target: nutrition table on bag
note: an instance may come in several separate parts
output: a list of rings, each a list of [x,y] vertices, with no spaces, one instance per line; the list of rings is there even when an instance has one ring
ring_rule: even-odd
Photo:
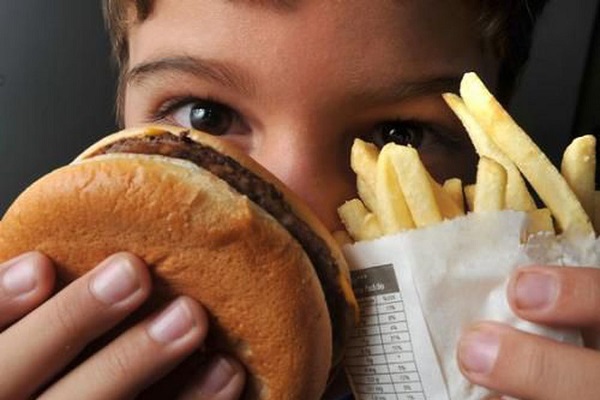
[[[425,394],[415,359],[402,298],[393,265],[383,265],[370,268],[352,271],[352,283],[361,311],[361,322],[351,338],[346,357],[345,364],[351,378],[357,397],[363,400],[426,400]]]

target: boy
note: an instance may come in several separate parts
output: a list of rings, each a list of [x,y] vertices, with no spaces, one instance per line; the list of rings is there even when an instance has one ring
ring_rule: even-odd
[[[332,231],[340,228],[335,208],[354,195],[354,179],[348,166],[350,145],[356,136],[381,144],[391,141],[416,146],[433,176],[439,180],[456,176],[472,180],[475,156],[465,133],[439,96],[443,92],[455,89],[463,72],[474,70],[506,100],[515,74],[527,55],[531,14],[540,11],[544,1],[426,0],[351,0],[341,1],[297,0],[106,0],[105,4],[115,50],[121,64],[120,113],[124,126],[158,122],[194,127],[233,142],[269,169],[305,200]],[[0,336],[0,398],[23,398],[39,392],[48,398],[130,398],[152,384],[200,345],[209,327],[202,306],[189,299],[178,299],[160,315],[133,328],[63,377],[60,372],[83,346],[135,310],[151,293],[147,268],[133,255],[119,253],[67,288],[50,298],[54,274],[47,258],[32,252],[0,268],[0,326],[8,327]],[[597,398],[600,394],[600,380],[596,378],[600,355],[594,351],[560,344],[497,324],[481,322],[466,332],[458,346],[458,361],[467,379],[511,396],[534,399]],[[507,297],[522,318],[541,323],[597,329],[600,325],[600,271],[589,269],[557,270],[541,267],[526,268],[513,276]],[[185,398],[237,399],[243,387],[244,371],[236,361],[222,355],[209,362]],[[11,371],[5,369],[3,360],[11,360]]]

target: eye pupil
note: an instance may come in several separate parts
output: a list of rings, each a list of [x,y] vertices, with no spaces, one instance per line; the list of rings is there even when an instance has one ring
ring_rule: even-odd
[[[200,108],[196,107],[192,109],[191,113],[194,120],[201,120],[206,116],[207,112],[208,111],[204,108]]]
[[[390,142],[401,145],[410,146],[417,148],[421,145],[423,137],[423,128],[404,122],[392,122],[383,124],[382,124],[377,131],[375,141],[381,147]]]
[[[231,111],[225,107],[215,103],[197,103],[190,109],[190,121],[192,128],[215,135],[224,135],[230,127],[232,122],[232,118]]]

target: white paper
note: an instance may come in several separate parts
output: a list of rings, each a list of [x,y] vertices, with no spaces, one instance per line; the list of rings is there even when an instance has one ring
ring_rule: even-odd
[[[510,309],[506,299],[506,285],[511,271],[518,267],[534,264],[555,265],[598,265],[600,247],[594,238],[569,238],[541,235],[530,238],[526,246],[521,243],[527,217],[525,213],[504,211],[492,213],[473,214],[427,228],[345,246],[344,252],[350,263],[355,288],[363,318],[349,348],[346,369],[358,400],[419,399],[445,399],[460,400],[481,399],[490,394],[486,389],[472,385],[460,373],[456,360],[456,345],[463,329],[477,320],[493,320],[507,323],[519,329],[547,336],[565,342],[581,344],[580,332],[551,329],[518,319]],[[389,330],[393,325],[402,335],[391,336]],[[385,346],[386,340],[396,345]]]

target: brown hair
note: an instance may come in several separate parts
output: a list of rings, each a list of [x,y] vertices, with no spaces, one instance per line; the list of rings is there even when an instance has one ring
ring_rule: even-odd
[[[481,36],[482,42],[500,61],[498,96],[505,103],[510,97],[516,80],[524,64],[528,58],[531,45],[533,28],[538,17],[548,0],[462,0],[469,1],[471,5],[477,7],[479,18],[477,22]],[[129,51],[128,47],[127,34],[128,27],[132,24],[144,21],[152,12],[154,0],[102,0],[106,25],[110,36],[114,56],[122,76],[128,67]],[[245,0],[286,8],[293,7],[295,0]],[[117,108],[121,106],[123,88],[120,84]]]

